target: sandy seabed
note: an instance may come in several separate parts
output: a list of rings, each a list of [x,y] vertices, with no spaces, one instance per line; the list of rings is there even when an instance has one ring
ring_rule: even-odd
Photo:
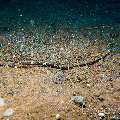
[[[79,67],[79,66],[69,70],[58,70],[55,68],[35,66],[27,66],[26,68],[18,67],[11,68],[6,64],[0,67],[0,95],[5,101],[5,105],[2,107],[0,107],[0,119],[3,120],[55,120],[58,113],[62,120],[101,120],[99,119],[109,120],[113,118],[116,114],[120,113],[120,58],[119,54],[110,53],[103,61],[102,59],[94,64],[89,66]],[[77,64],[77,59],[82,63],[92,60],[93,61],[96,56],[100,57],[101,54],[105,52],[104,48],[104,44],[102,42],[97,44],[93,41],[93,43],[88,42],[86,46],[81,41],[80,43],[83,48],[80,50],[76,47],[64,45],[64,40],[69,39],[68,37],[66,37],[67,33],[62,32],[62,37],[61,35],[53,36],[54,39],[62,40],[59,44],[54,45],[47,45],[49,49],[48,51],[40,53],[38,58],[37,53],[32,53],[32,57],[34,60],[34,57],[38,59],[47,60],[54,62],[52,63],[56,62],[59,64],[63,62],[63,64],[73,63]],[[15,61],[21,60],[18,54],[8,53],[10,52],[12,43],[10,43],[7,48],[6,46],[2,52],[1,50],[1,56],[4,52],[5,54],[1,59],[0,63],[1,65],[6,59],[7,61],[6,57],[11,60],[14,56]],[[83,96],[85,99],[85,106],[84,108],[74,103],[71,99],[74,96]],[[12,108],[14,111],[13,115],[6,117],[2,116],[3,112],[8,108]],[[100,118],[98,113],[105,113],[105,118]],[[56,51],[59,51],[62,50],[61,54],[57,54]],[[69,38],[72,39],[76,44],[75,38]],[[49,35],[43,38],[47,40]],[[1,42],[4,42],[3,38],[0,38]],[[86,38],[82,38],[84,42]],[[101,39],[99,35],[97,36]],[[75,36],[71,34],[73,37]],[[21,56],[26,57],[27,56]]]
[[[71,70],[63,71],[66,78],[64,82],[59,84],[53,81],[55,69],[45,68],[40,67],[24,68],[18,68],[0,67],[0,92],[1,96],[6,100],[6,105],[0,109],[0,113],[1,119],[6,120],[52,120],[56,119],[56,114],[60,114],[61,118],[67,120],[98,120],[100,119],[98,115],[99,112],[103,112],[106,113],[105,120],[109,120],[115,113],[120,112],[120,87],[119,64],[118,60],[120,59],[118,55],[114,55],[107,57],[105,61],[101,61],[89,67],[76,68]],[[78,106],[71,101],[71,97],[75,95],[81,95],[85,97],[86,103],[86,107],[82,108]],[[14,109],[14,114],[7,118],[2,118],[2,113],[5,109],[10,107]]]

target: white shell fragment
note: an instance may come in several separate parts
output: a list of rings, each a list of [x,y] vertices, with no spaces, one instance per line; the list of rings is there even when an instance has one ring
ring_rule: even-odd
[[[8,108],[3,114],[4,117],[8,117],[12,115],[13,115],[14,111],[12,108]]]
[[[101,113],[103,112],[99,113],[98,112],[98,116],[104,118],[105,117],[105,113]]]
[[[89,86],[90,88],[90,84],[86,84],[88,88]]]
[[[60,115],[61,114],[56,114],[56,120],[59,120],[61,118]]]
[[[4,106],[5,104],[5,103],[4,99],[0,97],[0,107]]]

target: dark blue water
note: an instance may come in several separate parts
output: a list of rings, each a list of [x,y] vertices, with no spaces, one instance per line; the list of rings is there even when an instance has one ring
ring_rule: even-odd
[[[120,0],[25,0],[0,0],[0,28],[2,28],[3,27],[6,31],[7,27],[11,27],[16,26],[16,27],[21,26],[41,26],[48,25],[54,27],[58,26],[57,27],[65,25],[66,26],[70,26],[74,28],[78,28],[82,26],[88,26],[101,25],[106,24],[104,25],[110,24],[114,25],[115,24],[119,24],[120,22]]]
[[[9,38],[18,42],[20,38],[22,42],[23,40],[26,36],[24,32],[24,28],[29,28],[30,31],[37,28],[45,30],[46,29],[49,31],[55,31],[62,27],[63,28],[67,28],[76,30],[80,30],[81,28],[95,26],[111,26],[107,28],[107,30],[102,29],[102,30],[97,29],[97,33],[93,31],[93,32],[84,30],[84,35],[89,37],[91,39],[96,39],[98,32],[102,32],[101,33],[106,40],[106,35],[107,37],[107,42],[110,43],[112,49],[119,49],[120,44],[120,41],[118,37],[120,36],[119,32],[120,28],[120,0],[23,0],[0,0],[0,34],[4,34]],[[39,31],[41,32],[34,32],[35,34],[31,36],[35,39],[38,39],[39,43],[41,40],[40,35],[38,36],[40,37],[35,37],[39,34],[41,34],[47,32],[47,31],[43,32]],[[14,31],[18,30],[19,29],[20,29],[18,33],[14,34]],[[117,26],[117,30],[115,27],[115,30],[112,26]]]

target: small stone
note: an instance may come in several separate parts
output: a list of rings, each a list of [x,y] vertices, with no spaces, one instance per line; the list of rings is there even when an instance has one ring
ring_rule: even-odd
[[[60,48],[60,51],[63,52],[64,50],[64,48]]]
[[[105,113],[101,113],[103,112],[99,113],[98,112],[98,116],[102,118],[106,117],[105,116]]]
[[[3,114],[4,117],[8,117],[12,115],[13,115],[14,111],[12,108],[8,108]]]
[[[4,106],[5,104],[5,103],[4,99],[0,97],[0,107]]]
[[[14,58],[17,56],[13,55],[13,59]]]
[[[64,73],[62,71],[58,71],[57,74],[56,72],[53,78],[54,83],[57,84],[62,84],[65,80],[66,79]]]
[[[20,14],[19,16],[22,17],[24,15]]]
[[[87,87],[90,87],[90,84],[86,84]]]
[[[17,69],[17,66],[13,67],[16,69]]]
[[[71,98],[72,100],[75,104],[79,104],[81,106],[85,106],[85,98],[82,96],[74,96]]]
[[[60,120],[61,119],[60,114],[56,114],[56,120]]]
[[[31,64],[34,64],[34,61],[31,61]]]

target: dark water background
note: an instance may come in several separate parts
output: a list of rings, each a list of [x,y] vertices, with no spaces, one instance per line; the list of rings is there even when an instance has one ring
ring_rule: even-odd
[[[61,25],[65,25],[70,26],[76,28],[78,28],[82,26],[95,25],[110,24],[114,25],[115,24],[119,24],[120,22],[120,0],[25,0],[0,0],[0,27],[4,27],[4,29],[8,27],[17,26],[38,26],[42,25],[47,24],[53,27],[55,27]]]
[[[63,28],[67,26],[71,29],[78,30],[85,27],[94,26],[103,26],[101,25],[107,26],[111,26],[110,28],[108,27],[107,30],[100,29],[97,29],[97,32],[102,32],[99,34],[101,34],[106,37],[107,35],[107,41],[113,49],[117,50],[120,49],[120,0],[23,0],[0,0],[0,34],[4,34],[5,35],[11,39],[15,39],[15,41],[19,41],[19,37],[22,42],[25,37],[25,35],[23,29],[21,28],[29,27],[31,30],[38,27],[41,28],[45,28],[47,25],[48,29],[52,30],[57,28],[58,29],[62,26]],[[97,39],[95,38],[97,34],[94,30],[92,31],[88,31],[84,32],[85,36],[88,36],[87,35],[92,39]],[[41,37],[35,37],[39,35],[37,34],[43,34],[41,33],[36,33],[31,37],[38,40],[36,41],[41,41]],[[15,31],[20,28],[22,30],[18,33],[13,35],[13,31]],[[2,43],[1,46],[3,46]],[[90,32],[90,37],[89,35]]]

